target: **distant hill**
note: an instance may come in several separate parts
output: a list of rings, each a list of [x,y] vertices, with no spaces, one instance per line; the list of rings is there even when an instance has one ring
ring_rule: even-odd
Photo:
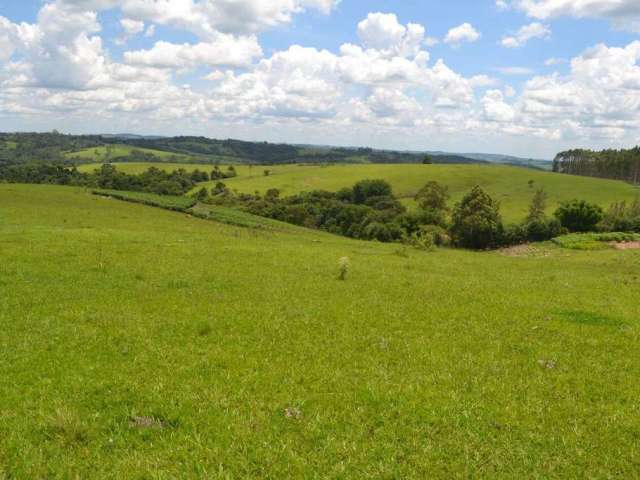
[[[496,163],[551,170],[551,162],[500,155],[484,154],[465,154],[436,151],[432,152],[387,150],[357,147],[302,145],[242,141],[233,139],[215,139],[199,136],[185,136],[169,137],[123,133],[98,135],[66,135],[55,132],[51,133],[0,133],[0,164],[24,163],[34,161],[50,161],[84,163],[117,161],[121,162],[160,161],[209,164],[227,163],[269,165],[301,163],[314,164],[422,164],[428,154],[432,163],[441,164],[481,164]]]
[[[536,168],[544,170],[551,170],[553,165],[552,161],[548,160],[518,157],[506,155],[478,153],[465,153],[464,156],[471,159],[486,161],[492,163],[527,167],[532,168]]]

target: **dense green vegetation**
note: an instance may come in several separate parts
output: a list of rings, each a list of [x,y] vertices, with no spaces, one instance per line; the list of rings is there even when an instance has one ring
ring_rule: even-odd
[[[165,209],[179,211],[186,211],[196,204],[196,200],[192,198],[183,196],[164,195],[142,192],[136,192],[113,190],[97,189],[92,191],[93,194],[103,197],[112,198],[125,201],[163,208]]]
[[[577,212],[569,208],[578,202],[563,204],[558,208],[553,219],[546,217],[546,193],[542,190],[536,191],[532,199],[528,216],[522,224],[505,225],[502,220],[499,204],[477,185],[450,211],[448,188],[432,181],[426,184],[416,195],[417,209],[409,213],[394,195],[391,185],[384,180],[362,180],[350,188],[344,188],[337,192],[316,190],[284,198],[277,189],[268,190],[265,195],[236,194],[228,189],[223,182],[218,182],[210,193],[203,186],[195,196],[200,202],[235,207],[257,215],[353,238],[386,242],[401,242],[423,249],[452,245],[474,249],[484,249],[521,244],[530,241],[550,240],[564,232],[575,231],[588,231],[595,228],[599,220],[592,224],[591,210],[596,210],[602,219],[600,207],[581,202]]]
[[[640,147],[626,150],[605,150],[597,152],[590,150],[578,149],[562,152],[557,155],[553,164],[553,170],[562,173],[628,181],[634,184],[640,184]]]
[[[617,232],[611,233],[577,233],[566,235],[553,239],[554,243],[564,248],[576,250],[600,250],[610,248],[615,244],[620,244],[636,242],[640,242],[640,234]]]
[[[639,460],[636,439],[640,426],[637,404],[640,371],[637,302],[640,273],[640,251],[577,251],[546,245],[506,254],[443,249],[428,253],[396,245],[357,241],[272,222],[276,229],[233,226],[136,204],[106,200],[72,187],[0,184],[0,327],[4,333],[0,355],[0,478],[581,478],[634,478]],[[342,257],[349,257],[347,279],[340,281]]]
[[[223,173],[217,168],[211,174],[195,169],[188,173],[184,168],[169,172],[152,166],[140,174],[128,174],[119,170],[111,164],[103,164],[97,169],[90,173],[80,171],[75,167],[69,168],[61,165],[37,163],[19,165],[13,165],[0,168],[0,182],[40,184],[50,184],[80,186],[124,191],[145,192],[161,195],[182,195],[188,192],[198,183],[208,180],[215,175],[226,175],[231,178],[236,175],[235,169],[231,167]]]
[[[480,185],[490,196],[500,203],[501,213],[506,223],[521,223],[527,215],[532,196],[536,190],[542,188],[548,194],[546,214],[551,215],[561,202],[576,199],[585,199],[606,209],[614,202],[634,200],[640,192],[636,187],[623,182],[551,173],[507,166],[479,165],[347,165],[325,166],[291,166],[273,167],[269,176],[264,176],[261,168],[238,169],[238,177],[225,182],[229,189],[248,194],[259,192],[264,195],[270,189],[278,189],[282,197],[315,190],[338,191],[343,188],[353,186],[356,182],[366,179],[384,179],[390,183],[396,195],[406,206],[413,207],[415,194],[429,181],[435,181],[448,187],[452,203],[456,203],[476,185]],[[218,182],[210,182],[204,186],[210,189]]]

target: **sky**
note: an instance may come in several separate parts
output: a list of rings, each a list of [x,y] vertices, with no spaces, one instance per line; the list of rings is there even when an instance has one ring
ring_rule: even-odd
[[[550,159],[567,148],[625,148],[640,144],[640,0],[13,0],[0,0],[0,131],[59,131],[67,133],[129,133],[163,135],[190,135],[276,142],[357,146],[392,149],[498,153]]]

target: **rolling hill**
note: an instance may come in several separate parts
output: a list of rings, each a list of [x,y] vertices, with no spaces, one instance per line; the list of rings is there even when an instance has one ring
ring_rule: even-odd
[[[0,384],[0,478],[290,478],[391,478],[514,477],[577,478],[587,471],[630,479],[637,471],[635,439],[639,426],[635,403],[640,394],[637,327],[638,251],[577,252],[543,244],[520,253],[476,253],[447,249],[426,253],[389,244],[351,240],[240,215],[234,226],[162,210],[89,195],[81,189],[52,186],[0,185],[0,326],[4,332],[0,354]],[[347,255],[351,265],[346,281],[338,281],[338,259]]]
[[[361,179],[383,179],[389,181],[396,194],[409,204],[419,189],[428,181],[435,180],[449,187],[453,202],[457,201],[475,185],[479,184],[496,199],[500,201],[503,215],[507,221],[514,222],[521,221],[525,216],[535,188],[544,188],[549,196],[549,213],[554,210],[559,202],[574,199],[587,199],[607,208],[613,202],[632,199],[640,194],[640,189],[623,182],[557,174],[508,166],[486,165],[336,165],[332,166],[278,166],[270,168],[270,175],[265,177],[263,168],[239,169],[239,177],[224,181],[229,187],[245,193],[264,192],[271,188],[277,188],[285,195],[317,189],[335,191],[352,185]],[[211,187],[217,182],[210,182],[207,186]]]

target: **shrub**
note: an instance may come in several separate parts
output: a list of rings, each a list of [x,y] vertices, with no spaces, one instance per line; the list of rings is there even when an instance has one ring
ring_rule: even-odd
[[[603,230],[607,231],[628,232],[640,232],[640,198],[638,198],[628,205],[626,201],[612,204],[606,213],[601,224]]]
[[[357,204],[364,204],[369,198],[376,197],[387,197],[392,196],[392,189],[389,183],[383,180],[364,180],[355,184],[352,191],[353,202]]]
[[[530,221],[525,223],[524,227],[526,231],[526,238],[531,241],[546,241],[558,236],[562,233],[562,226],[560,222],[557,218],[547,218],[546,217],[539,219]]]
[[[350,261],[348,257],[343,257],[339,259],[339,279],[343,281],[346,280],[347,275],[349,271],[350,265]]]
[[[597,205],[589,203],[583,200],[574,200],[567,202],[563,202],[553,215],[560,221],[562,226],[566,228],[571,232],[585,232],[594,231],[597,225],[603,218],[603,211],[601,207]]]
[[[509,246],[521,244],[527,242],[528,238],[528,233],[526,228],[524,225],[514,224],[509,225],[505,226],[502,232],[500,243],[503,246]]]
[[[207,200],[207,199],[209,195],[207,189],[203,187],[203,188],[200,189],[195,195],[196,200],[201,201],[201,202]]]
[[[423,250],[432,250],[436,247],[448,246],[452,242],[446,230],[438,226],[432,225],[424,225],[416,232],[404,238],[404,243],[408,244],[416,248]]]
[[[462,247],[476,249],[483,249],[497,246],[501,238],[503,228],[499,211],[499,205],[480,187],[476,185],[455,207],[452,218],[451,232],[455,243]]]
[[[448,211],[447,203],[449,198],[448,188],[434,181],[430,181],[416,194],[415,199],[422,210]]]
[[[379,222],[372,222],[365,227],[362,233],[362,238],[372,240],[377,240],[381,242],[391,242],[402,237],[402,231],[395,225],[387,224]]]

